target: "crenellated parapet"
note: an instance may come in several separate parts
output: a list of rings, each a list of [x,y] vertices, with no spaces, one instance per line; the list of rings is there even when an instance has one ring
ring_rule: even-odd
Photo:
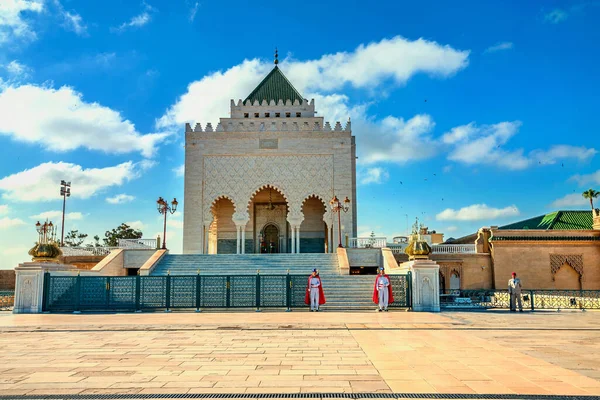
[[[213,128],[212,123],[207,123],[204,129],[200,123],[196,123],[193,129],[190,123],[185,124],[185,133],[218,132],[230,132],[234,133],[243,132],[346,132],[351,133],[351,123],[349,119],[343,126],[338,120],[332,129],[331,122],[323,122],[321,118],[278,120],[269,119],[257,120],[253,121],[247,120],[236,120],[224,118]]]
[[[256,100],[252,101],[248,100],[245,102],[240,99],[236,102],[232,99],[230,103],[231,118],[306,118],[315,116],[315,104],[313,98],[311,101],[305,100],[301,102],[298,99],[294,100],[261,100],[263,101]]]

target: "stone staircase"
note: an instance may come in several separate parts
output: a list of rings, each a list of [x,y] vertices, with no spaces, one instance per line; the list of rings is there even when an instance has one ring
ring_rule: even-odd
[[[308,276],[315,267],[319,270],[325,292],[327,303],[320,308],[324,311],[329,310],[337,310],[341,311],[370,309],[375,310],[376,306],[371,299],[375,276],[363,275],[342,275],[339,269],[337,254],[309,253],[299,254],[284,254],[204,255],[194,254],[178,255],[165,255],[150,274],[154,276],[175,275],[196,275],[198,271],[202,275],[254,275],[258,269],[262,275],[291,273]]]

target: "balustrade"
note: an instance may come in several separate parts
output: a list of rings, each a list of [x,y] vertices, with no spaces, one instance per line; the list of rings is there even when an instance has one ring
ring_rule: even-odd
[[[472,254],[476,253],[476,248],[475,244],[437,244],[432,246],[432,254]]]
[[[387,246],[387,237],[359,237],[357,238],[349,238],[349,248],[383,248]]]

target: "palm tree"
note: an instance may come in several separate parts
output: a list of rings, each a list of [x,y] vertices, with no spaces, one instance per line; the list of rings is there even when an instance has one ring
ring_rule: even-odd
[[[582,196],[587,199],[589,199],[592,210],[594,212],[593,199],[598,197],[600,196],[600,192],[592,189],[588,189],[588,190],[582,193]]]

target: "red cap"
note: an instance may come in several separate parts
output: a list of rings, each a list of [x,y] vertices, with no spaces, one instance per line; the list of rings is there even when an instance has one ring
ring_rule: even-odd
[[[512,272],[512,276],[516,276],[516,272]]]

